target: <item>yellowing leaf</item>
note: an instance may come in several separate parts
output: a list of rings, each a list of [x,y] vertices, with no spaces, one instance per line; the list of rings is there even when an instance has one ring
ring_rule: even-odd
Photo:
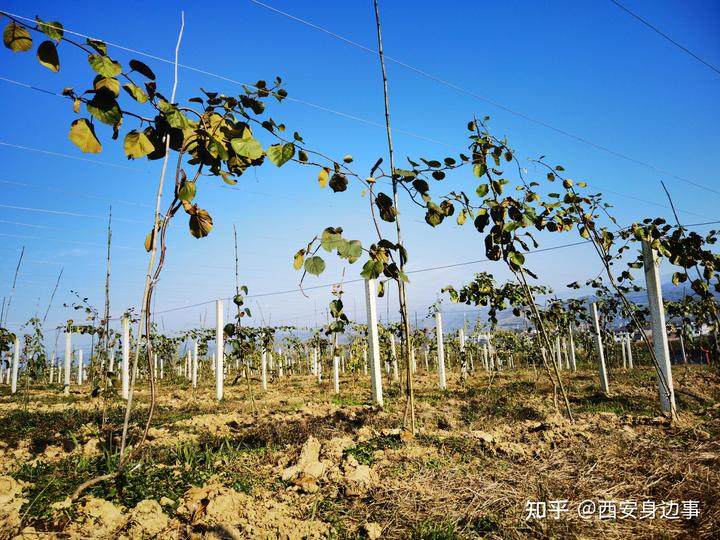
[[[73,122],[69,134],[69,139],[82,151],[86,153],[100,153],[102,149],[102,146],[95,135],[93,127],[84,117]]]
[[[107,56],[98,54],[93,54],[88,56],[88,61],[93,70],[100,75],[104,77],[117,77],[122,71],[121,65]]]
[[[144,103],[148,100],[148,96],[146,94],[141,88],[134,84],[126,83],[123,87],[124,90],[139,103]]]
[[[280,145],[271,145],[267,150],[268,157],[276,166],[280,167],[292,158],[295,153],[295,147],[293,143],[287,143]]]
[[[3,39],[5,46],[14,52],[25,52],[31,49],[32,45],[32,37],[26,29],[14,22],[10,22],[5,29],[3,33]]]
[[[155,150],[153,145],[145,134],[136,130],[134,130],[127,133],[124,143],[124,150],[129,159],[134,159],[146,156]]]
[[[51,41],[48,40],[41,43],[37,50],[37,58],[40,64],[54,72],[58,72],[60,68],[59,58],[56,45]]]
[[[213,224],[212,218],[206,210],[198,208],[196,208],[194,212],[190,215],[189,226],[191,234],[196,238],[202,238],[207,236],[211,231]]]
[[[304,249],[300,249],[294,256],[293,262],[293,266],[295,270],[299,270],[303,265],[305,255],[305,251]]]
[[[318,178],[318,182],[321,188],[325,188],[327,186],[329,178],[329,170],[325,168],[322,168],[319,173]]]

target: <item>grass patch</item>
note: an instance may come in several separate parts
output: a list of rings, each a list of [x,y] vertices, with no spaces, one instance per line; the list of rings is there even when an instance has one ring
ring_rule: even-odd
[[[346,449],[343,453],[344,456],[351,455],[361,464],[370,466],[374,463],[375,459],[373,455],[376,450],[397,449],[402,445],[399,436],[378,436],[354,447]]]

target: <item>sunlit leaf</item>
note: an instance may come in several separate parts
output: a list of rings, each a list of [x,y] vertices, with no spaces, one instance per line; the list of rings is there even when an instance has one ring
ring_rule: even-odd
[[[102,151],[102,146],[95,135],[94,129],[91,123],[84,118],[73,121],[69,134],[69,138],[82,152],[89,153],[98,153]]]

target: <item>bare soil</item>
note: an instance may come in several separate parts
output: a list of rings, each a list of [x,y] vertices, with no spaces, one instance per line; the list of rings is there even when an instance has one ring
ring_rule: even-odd
[[[474,372],[465,384],[450,373],[447,392],[438,391],[435,372],[416,374],[418,434],[413,437],[401,431],[406,401],[398,385],[385,385],[386,408],[368,405],[369,384],[361,374],[342,376],[340,396],[333,396],[331,382],[319,384],[308,375],[273,380],[266,394],[254,386],[254,406],[243,381],[226,387],[226,399],[218,404],[209,385],[193,391],[183,382],[162,381],[158,409],[143,456],[130,464],[124,477],[89,488],[74,504],[68,498],[80,483],[113,469],[124,404],[118,398],[90,398],[90,388],[76,388],[70,397],[61,396],[56,388],[30,387],[11,397],[4,386],[0,392],[0,538],[198,538],[318,539],[323,538],[504,538],[720,538],[720,375],[710,367],[675,368],[679,420],[672,423],[659,412],[652,370],[611,371],[611,397],[600,394],[594,371],[564,372],[576,422],[556,412],[548,382],[528,370],[496,375]],[[690,519],[581,519],[575,510],[578,503],[585,501],[699,501],[699,515]],[[570,511],[557,518],[527,519],[526,502],[568,499]],[[147,391],[139,392],[131,439],[137,442],[147,410]]]

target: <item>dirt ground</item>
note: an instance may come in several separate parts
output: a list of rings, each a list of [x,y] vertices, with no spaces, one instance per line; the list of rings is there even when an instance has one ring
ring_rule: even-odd
[[[0,388],[0,538],[197,538],[218,539],[385,538],[442,539],[465,538],[720,538],[720,376],[714,368],[696,366],[674,372],[680,420],[672,423],[659,414],[652,370],[611,371],[611,397],[600,395],[595,371],[564,372],[575,421],[555,412],[551,390],[545,377],[523,370],[492,375],[475,371],[465,383],[450,373],[447,391],[438,391],[435,372],[416,374],[417,436],[400,433],[406,403],[399,384],[385,384],[385,409],[369,406],[369,383],[361,374],[342,376],[340,395],[332,395],[332,381],[319,383],[306,375],[273,380],[266,394],[253,382],[254,404],[244,383],[226,386],[226,399],[219,405],[209,384],[194,391],[183,381],[162,381],[157,410],[142,457],[132,460],[121,477],[93,486],[71,502],[72,492],[85,481],[114,469],[124,405],[118,398],[91,397],[89,388],[75,387],[70,398],[49,387],[22,388],[13,398]],[[147,390],[139,392],[130,441],[137,441],[147,412]],[[547,515],[528,519],[528,502],[544,503]],[[579,505],[589,513],[581,518]]]

